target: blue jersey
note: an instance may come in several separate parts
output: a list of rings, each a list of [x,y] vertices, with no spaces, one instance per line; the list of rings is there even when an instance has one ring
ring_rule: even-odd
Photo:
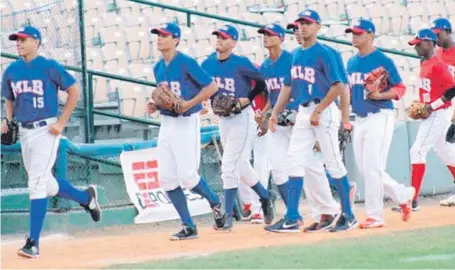
[[[34,122],[48,118],[56,117],[58,114],[58,90],[66,90],[77,82],[75,78],[66,71],[64,67],[54,60],[49,59],[39,56],[29,62],[19,59],[8,66],[3,75],[2,82],[2,96],[14,102],[14,108],[13,113],[16,120],[22,123]]]
[[[343,81],[343,76],[337,63],[337,57],[334,52],[321,43],[317,43],[309,48],[296,50],[293,56],[291,69],[283,84],[287,86],[291,86],[292,90],[292,97],[302,103],[306,103],[316,99],[323,99],[327,94],[333,84]]]
[[[203,61],[202,68],[208,72],[213,77],[219,88],[217,94],[226,94],[234,96],[236,98],[247,98],[252,89],[252,80],[264,80],[264,76],[259,70],[247,57],[239,56],[235,54],[231,54],[230,57],[222,61],[218,61],[216,53],[212,53],[208,58]]]
[[[274,61],[272,61],[269,56],[263,63],[260,68],[260,71],[264,74],[266,86],[269,93],[269,99],[271,103],[272,107],[274,107],[277,101],[280,91],[284,85],[283,83],[285,78],[289,72],[290,68],[291,68],[292,54],[287,51],[283,50],[279,58]],[[291,99],[286,108],[286,109],[295,110],[298,108],[299,103],[292,99]]]
[[[360,116],[365,116],[369,113],[373,113],[377,112],[381,109],[394,109],[393,102],[390,100],[375,100],[365,99],[364,88],[364,80],[370,72],[379,67],[382,66],[389,72],[388,83],[389,87],[384,91],[389,91],[392,86],[402,83],[402,80],[394,63],[393,60],[377,49],[364,57],[357,54],[350,58],[348,62],[347,69],[352,92],[351,97],[353,112]]]
[[[173,93],[179,96],[185,100],[189,100],[195,97],[199,93],[201,89],[208,86],[213,80],[199,65],[196,60],[185,54],[177,51],[177,53],[167,66],[163,58],[154,66],[154,73],[157,84],[166,83]],[[198,104],[188,110],[182,115],[187,116],[200,111],[202,108],[202,104]],[[176,113],[165,109],[160,109],[161,114],[175,117],[180,116]]]

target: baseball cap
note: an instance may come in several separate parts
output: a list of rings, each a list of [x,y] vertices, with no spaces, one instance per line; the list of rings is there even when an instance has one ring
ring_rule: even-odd
[[[212,32],[212,35],[220,35],[225,38],[230,38],[236,41],[238,40],[239,36],[238,30],[233,26],[231,25],[225,25],[223,26],[217,30]]]
[[[411,45],[411,46],[420,44],[421,42],[426,40],[428,41],[432,41],[436,42],[438,38],[437,38],[436,34],[430,29],[426,28],[418,31],[418,33],[413,40],[409,41],[408,44]]]
[[[315,11],[311,9],[308,9],[303,11],[298,14],[298,19],[295,20],[295,22],[303,20],[310,21],[310,22],[319,24],[321,23],[321,19],[319,14]]]
[[[450,30],[452,29],[451,24],[449,20],[445,18],[439,18],[433,21],[433,26],[431,29],[437,34],[442,31],[445,30]]]
[[[349,33],[360,34],[367,32],[368,33],[375,33],[375,28],[374,24],[371,20],[367,19],[361,18],[353,23],[351,27],[347,28],[345,31],[345,33]]]
[[[153,28],[151,31],[151,33],[155,34],[170,35],[175,38],[176,38],[180,39],[181,35],[181,30],[179,26],[175,23],[166,23],[166,24],[158,28]]]
[[[289,23],[286,28],[286,29],[290,30],[289,29],[295,30],[296,29],[298,29],[298,25],[294,22],[290,23]]]
[[[259,29],[257,32],[261,34],[268,33],[268,34],[280,37],[282,39],[284,39],[285,35],[285,29],[281,26],[278,24],[270,24],[265,27]]]
[[[36,28],[32,26],[27,26],[20,29],[15,33],[9,35],[9,40],[14,41],[12,40],[17,40],[18,38],[22,38],[31,37],[35,39],[40,40],[42,39],[40,31]]]

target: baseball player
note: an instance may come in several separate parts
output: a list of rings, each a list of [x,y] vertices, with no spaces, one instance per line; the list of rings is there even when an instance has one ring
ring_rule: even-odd
[[[30,200],[30,230],[24,246],[18,251],[18,255],[29,258],[39,257],[40,235],[47,209],[48,197],[57,196],[78,202],[89,213],[95,222],[100,221],[101,211],[98,202],[97,189],[93,186],[89,186],[86,190],[82,191],[75,188],[65,179],[56,179],[51,172],[55,162],[61,136],[65,125],[77,104],[79,97],[79,90],[76,84],[76,80],[56,61],[42,57],[38,53],[42,38],[40,31],[32,26],[28,26],[8,36],[10,41],[16,41],[16,46],[18,53],[21,58],[10,64],[3,74],[2,83],[2,95],[6,100],[6,118],[10,121],[14,119],[18,122],[23,161],[28,177],[28,188]],[[58,90],[67,92],[68,98],[62,114],[58,117]],[[6,133],[8,129],[6,120],[2,120],[2,133]]]
[[[300,196],[302,189],[306,168],[315,166],[310,162],[316,140],[318,140],[327,169],[336,182],[342,207],[342,213],[335,225],[329,231],[334,232],[351,229],[357,226],[357,221],[352,211],[349,199],[349,183],[346,170],[341,158],[338,140],[338,132],[341,120],[340,112],[334,101],[339,96],[345,93],[345,86],[342,82],[343,76],[337,62],[335,53],[317,41],[317,33],[320,28],[321,18],[315,10],[306,10],[300,13],[297,20],[303,43],[302,48],[293,55],[290,74],[285,77],[284,85],[269,121],[269,127],[273,131],[276,124],[278,115],[285,107],[291,96],[300,102],[299,110],[289,146],[287,161],[287,171],[289,178],[289,193],[286,217],[274,224],[264,229],[274,232],[299,232],[298,220],[300,216],[298,210]],[[328,181],[320,181],[312,187],[315,193],[323,186],[328,186]]]
[[[358,169],[365,179],[365,208],[367,219],[358,226],[363,229],[372,228],[379,228],[384,226],[383,203],[384,194],[399,204],[402,211],[402,219],[407,222],[411,212],[410,203],[415,191],[413,187],[406,187],[394,181],[386,171],[387,158],[394,130],[394,124],[393,99],[398,100],[405,94],[405,88],[393,60],[373,46],[375,27],[371,20],[361,19],[345,30],[346,33],[352,33],[352,44],[360,51],[348,60],[347,69],[352,91],[352,108],[356,116],[356,120],[353,137],[353,150]],[[382,92],[374,92],[367,95],[363,85],[370,72],[382,66],[389,73],[388,80],[388,87]]]
[[[186,198],[181,186],[193,191],[207,199],[212,208],[216,225],[223,223],[224,216],[219,198],[211,189],[205,180],[198,175],[200,160],[201,141],[200,136],[200,112],[202,108],[202,102],[207,99],[217,91],[217,86],[210,76],[200,67],[196,60],[176,49],[180,41],[181,31],[178,25],[174,23],[168,23],[161,27],[152,29],[150,33],[158,35],[158,50],[162,52],[162,57],[154,67],[154,73],[157,84],[166,84],[177,95],[185,100],[182,106],[183,115],[172,111],[160,109],[162,118],[158,141],[158,156],[160,180],[161,187],[166,191],[168,196],[178,213],[183,224],[182,230],[171,236],[169,240],[182,240],[198,238],[197,228],[189,212]],[[154,113],[158,107],[151,100],[147,105],[148,113]]]
[[[426,104],[431,104],[432,113],[429,117],[421,122],[419,128],[415,141],[410,151],[411,167],[411,177],[412,185],[416,191],[412,203],[412,208],[415,212],[420,209],[417,201],[425,170],[425,162],[428,151],[433,148],[442,160],[448,167],[451,173],[455,176],[455,145],[446,143],[445,139],[445,135],[450,124],[450,120],[453,113],[450,100],[445,103],[441,102],[440,98],[448,88],[452,88],[455,84],[455,80],[450,71],[448,65],[435,55],[435,47],[439,37],[430,29],[421,29],[415,38],[409,42],[409,45],[414,46],[417,53],[422,58],[420,74],[420,84],[419,95],[420,101]]]
[[[277,196],[265,188],[259,180],[259,176],[251,166],[250,159],[254,134],[256,130],[253,112],[250,103],[256,95],[264,91],[265,85],[263,76],[255,65],[247,58],[232,53],[239,36],[237,29],[230,25],[226,25],[211,33],[217,36],[216,51],[203,61],[202,66],[217,82],[219,90],[217,95],[228,95],[237,100],[244,109],[238,113],[220,117],[220,134],[223,147],[222,166],[222,175],[225,199],[225,211],[228,217],[224,225],[214,229],[229,231],[232,229],[233,221],[232,211],[237,192],[239,179],[254,190],[260,198],[265,223],[270,225],[274,216],[274,202]],[[252,91],[252,79],[257,83]]]
[[[253,168],[259,175],[260,182],[264,187],[268,187],[268,183],[270,172],[268,148],[269,136],[267,125],[258,125],[257,131],[253,140]],[[243,220],[247,221],[249,220],[253,224],[264,224],[263,212],[262,214],[260,199],[257,195],[251,188],[246,186],[241,180],[239,186],[239,194],[244,204],[243,215]],[[256,96],[251,103],[254,112],[261,112],[267,105],[267,96],[265,92]]]
[[[304,232],[314,232],[330,228],[334,217],[335,216],[327,213],[334,213],[335,210],[333,200],[329,199],[321,199],[321,194],[327,196],[328,191],[323,192],[318,195],[313,190],[321,191],[321,187],[314,189],[310,189],[308,183],[304,188],[308,201],[311,207],[312,218],[313,222],[308,226],[304,228]],[[336,182],[330,175],[327,170],[318,166],[310,166],[306,172],[306,178],[311,182],[312,179],[323,181],[322,179],[328,179],[330,186],[336,190]],[[344,130],[350,131],[352,127],[349,121],[349,91],[346,90],[342,100],[343,104],[342,120]],[[338,66],[342,75],[342,82],[345,84],[349,84],[341,55],[337,53],[335,49],[327,45],[323,44],[322,45],[335,54]],[[293,29],[296,40],[300,45],[303,42],[300,36],[300,31],[298,31],[298,25],[296,22],[288,24],[287,29]],[[356,183],[351,181],[350,183],[349,194],[351,204],[353,206],[356,192]],[[318,141],[313,148],[315,152],[314,156],[323,161],[323,160]],[[293,52],[293,54],[300,50],[302,47],[297,47]],[[325,205],[320,202],[327,202]]]
[[[436,34],[438,38],[437,45],[440,47],[436,49],[436,56],[447,64],[452,75],[455,77],[455,42],[452,37],[452,27],[450,22],[445,18],[440,18],[433,21],[433,25],[432,29]],[[455,206],[455,185],[454,187],[454,192],[451,196],[439,202],[441,206]],[[454,177],[454,186],[455,184],[455,172],[452,167],[448,166],[449,170]],[[455,122],[455,113],[452,117],[452,122]]]

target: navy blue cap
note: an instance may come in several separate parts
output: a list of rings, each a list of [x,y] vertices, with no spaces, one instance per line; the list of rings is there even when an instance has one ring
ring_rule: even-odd
[[[437,39],[437,35],[433,32],[433,30],[427,28],[425,29],[420,30],[414,39],[408,42],[409,46],[410,44],[411,46],[420,44],[421,42],[426,40],[428,41],[432,41],[436,42],[438,38]]]
[[[374,24],[371,20],[362,18],[361,19],[354,21],[354,22],[351,27],[347,28],[345,31],[345,33],[349,33],[360,34],[367,32],[368,33],[375,33],[375,26]]]
[[[26,26],[26,27],[19,29],[17,32],[10,35],[9,36],[9,40],[16,40],[19,38],[25,38],[30,37],[38,40],[42,40],[41,34],[39,30],[36,28],[32,26]]]
[[[319,24],[321,23],[321,19],[319,15],[316,11],[309,9],[303,11],[298,14],[298,19],[294,20],[297,22],[298,21],[304,20]]]
[[[278,24],[270,24],[265,27],[258,30],[258,33],[265,34],[263,33],[268,33],[268,34],[280,37],[282,39],[284,39],[285,35],[285,29],[281,26]]]
[[[452,28],[451,24],[449,20],[445,18],[439,18],[433,21],[433,26],[431,29],[437,34],[442,31],[445,30],[451,30]]]
[[[230,38],[236,41],[238,40],[239,36],[238,30],[233,26],[231,25],[225,25],[223,26],[217,30],[212,32],[212,35],[220,35],[225,38]]]
[[[175,38],[176,38],[180,39],[181,35],[181,30],[179,26],[175,23],[166,23],[166,24],[158,28],[155,28],[151,30],[151,33],[155,34],[170,35]]]
[[[289,23],[286,28],[286,29],[290,30],[289,29],[295,30],[299,28],[298,27],[297,23],[293,22],[291,23]]]

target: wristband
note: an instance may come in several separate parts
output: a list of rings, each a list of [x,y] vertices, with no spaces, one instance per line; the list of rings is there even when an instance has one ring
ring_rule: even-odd
[[[435,110],[440,107],[444,105],[445,104],[443,100],[442,102],[442,99],[439,98],[439,99],[431,103],[430,105],[433,111],[434,110]]]

